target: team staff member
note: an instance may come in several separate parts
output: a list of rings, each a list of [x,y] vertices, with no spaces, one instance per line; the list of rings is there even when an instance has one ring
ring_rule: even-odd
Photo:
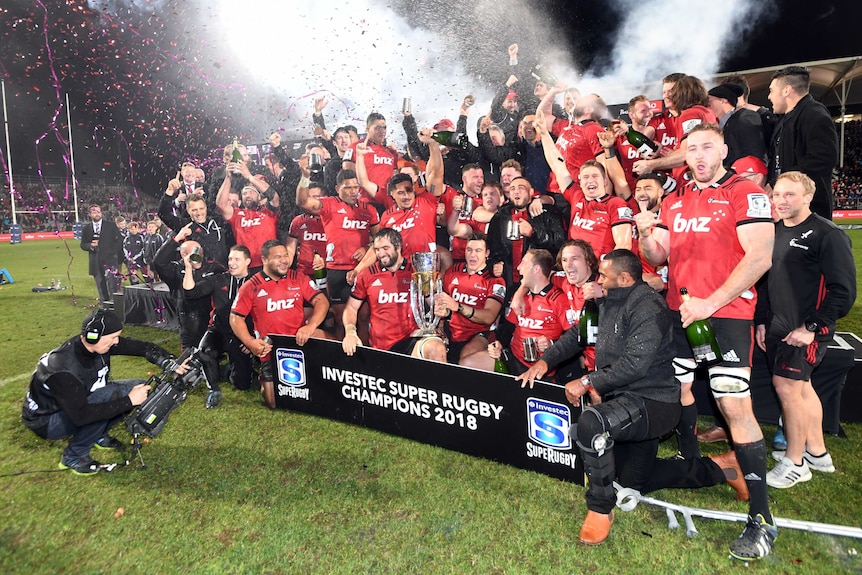
[[[209,326],[198,346],[202,363],[210,389],[205,404],[206,409],[215,408],[221,400],[222,394],[219,382],[219,358],[223,352],[227,352],[231,366],[230,380],[237,389],[245,390],[250,388],[253,370],[251,356],[231,330],[229,324],[230,310],[239,289],[249,277],[250,253],[246,246],[236,245],[229,250],[227,270],[221,273],[212,274],[197,281],[193,274],[184,275],[182,284],[186,297],[193,299],[211,297],[213,311],[210,318]]]
[[[737,490],[738,498],[747,498],[745,485],[732,453],[722,456],[684,461],[656,459],[660,437],[674,428],[680,412],[679,387],[673,377],[672,317],[663,299],[642,280],[642,268],[639,258],[629,250],[613,250],[599,265],[598,284],[606,297],[601,298],[596,356],[598,370],[566,383],[566,398],[578,407],[582,396],[590,394],[594,404],[586,407],[571,432],[578,445],[589,482],[586,497],[588,512],[580,532],[580,541],[587,544],[600,544],[608,537],[614,517],[612,511],[617,500],[612,483],[617,477],[622,485],[646,492],[669,487],[695,488],[730,482]],[[516,378],[532,386],[535,379],[578,350],[577,338],[570,330],[527,372]]]
[[[310,277],[291,269],[286,248],[276,240],[268,240],[262,247],[263,270],[253,276],[240,287],[231,310],[230,327],[245,347],[261,359],[260,375],[261,393],[268,407],[275,410],[274,381],[270,356],[273,346],[262,339],[272,334],[295,335],[297,344],[303,346],[310,337],[325,338],[324,332],[318,328],[325,319],[329,309],[329,302]],[[252,319],[257,336],[252,336],[245,321],[249,315]],[[306,302],[313,306],[311,317],[306,321],[303,307]]]
[[[300,160],[300,166],[305,175],[297,187],[297,206],[315,215],[320,215],[327,238],[325,259],[327,270],[327,289],[335,320],[336,338],[341,339],[344,335],[344,328],[342,318],[344,307],[349,299],[352,282],[355,278],[354,268],[363,257],[370,242],[370,235],[376,231],[379,224],[378,213],[371,204],[360,198],[360,188],[355,171],[345,169],[340,172],[337,178],[338,197],[324,197],[314,198],[308,195],[308,177],[307,158]],[[362,333],[367,335],[367,329],[361,326]]]
[[[144,402],[150,387],[141,379],[109,380],[111,355],[141,356],[161,367],[173,356],[156,344],[120,337],[124,325],[113,312],[98,309],[87,316],[83,321],[80,334],[71,338],[55,349],[42,356],[34,372],[23,404],[22,417],[24,424],[40,437],[50,440],[70,437],[69,444],[63,451],[59,465],[60,469],[70,469],[77,475],[93,475],[101,469],[101,464],[89,455],[94,446],[101,449],[119,449],[123,444],[108,434],[109,429],[134,407]]]
[[[674,366],[684,394],[691,396],[695,365],[683,329],[694,321],[709,318],[723,353],[723,362],[709,369],[710,388],[730,428],[734,448],[751,495],[748,521],[741,536],[730,544],[731,555],[743,560],[761,559],[772,551],[777,532],[769,508],[766,485],[766,450],[762,432],[754,416],[750,394],[751,355],[753,346],[754,284],[770,268],[774,236],[769,199],[756,185],[726,170],[722,164],[727,152],[720,127],[706,122],[693,127],[686,139],[686,161],[691,170],[693,181],[666,197],[658,221],[651,212],[636,215],[642,254],[653,265],[668,263],[668,306],[681,314],[673,336],[677,350]],[[694,407],[694,419],[683,422],[691,428],[680,430],[680,438],[694,443],[682,453],[689,459],[699,455],[695,433],[697,411]],[[692,298],[682,302],[679,289],[686,286]],[[683,397],[683,406],[694,406],[693,395],[688,401]]]
[[[458,364],[464,357],[486,350],[490,340],[490,328],[496,321],[505,300],[506,290],[504,280],[493,275],[486,262],[490,252],[487,246],[487,237],[482,232],[475,232],[468,238],[465,250],[466,262],[457,264],[445,272],[443,279],[444,293],[435,301],[435,314],[442,318],[448,318],[449,339],[448,362]]]
[[[488,227],[488,246],[491,252],[490,258],[493,264],[503,263],[503,275],[510,293],[514,291],[521,280],[519,269],[521,260],[530,249],[543,249],[554,255],[565,240],[565,234],[554,206],[542,206],[543,210],[534,216],[528,209],[532,200],[533,190],[531,183],[525,177],[515,177],[509,185],[510,202],[500,207],[491,220]],[[508,235],[510,224],[517,227],[516,238]]]
[[[767,485],[779,488],[787,488],[812,478],[811,470],[831,473],[836,469],[824,443],[822,427],[823,412],[821,402],[811,383],[811,373],[822,360],[834,333],[837,319],[849,313],[856,296],[856,275],[851,243],[846,233],[831,222],[810,211],[816,188],[814,181],[803,173],[792,171],[779,175],[773,189],[772,200],[779,218],[776,228],[772,266],[767,278],[767,288],[758,300],[756,335],[758,346],[766,351],[776,391],[781,402],[787,447],[786,452],[775,452],[780,458],[779,464],[767,474]]]
[[[344,311],[343,318],[346,334],[342,342],[343,351],[348,355],[353,355],[362,342],[357,332],[358,311],[363,302],[368,302],[371,317],[370,344],[374,349],[386,350],[441,362],[446,362],[446,347],[439,337],[414,338],[410,336],[417,327],[413,317],[410,300],[410,286],[413,271],[409,262],[401,255],[402,241],[400,233],[393,228],[384,228],[374,234],[372,245],[378,262],[359,273]]]

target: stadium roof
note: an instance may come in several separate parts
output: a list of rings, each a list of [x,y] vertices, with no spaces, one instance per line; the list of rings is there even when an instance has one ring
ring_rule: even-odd
[[[810,93],[814,99],[826,105],[834,117],[862,112],[862,56],[849,57],[798,63],[793,65],[806,66],[810,71]],[[723,77],[740,74],[745,76],[751,89],[750,102],[771,107],[767,97],[772,75],[775,71],[787,67],[788,65],[776,66],[718,74],[713,77],[715,82],[720,82]],[[844,153],[845,143],[844,124],[842,123],[839,130],[839,166],[844,166]]]
[[[828,106],[835,116],[845,113],[851,113],[847,110],[851,106],[862,104],[862,56],[840,58],[798,63],[794,65],[809,67],[811,83],[810,92],[813,98]],[[726,76],[740,74],[745,76],[751,88],[750,102],[769,106],[767,96],[772,73],[789,65],[785,64],[776,66],[718,74],[713,77],[717,82]]]

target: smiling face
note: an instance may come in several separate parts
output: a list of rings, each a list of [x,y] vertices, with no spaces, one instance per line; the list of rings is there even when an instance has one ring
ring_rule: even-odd
[[[814,194],[806,190],[804,185],[800,182],[781,177],[776,181],[771,197],[776,215],[788,225],[793,226],[803,222],[811,214],[810,205]]]
[[[467,265],[467,269],[469,273],[474,273],[485,268],[487,263],[487,258],[490,253],[484,240],[468,240],[465,250],[465,258]]]
[[[580,186],[584,194],[587,199],[597,199],[605,196],[606,185],[605,176],[599,168],[594,166],[586,166],[581,168],[579,175]]]
[[[581,285],[589,279],[592,273],[587,262],[585,253],[581,247],[571,245],[563,247],[560,258],[562,269],[566,275],[567,282],[572,285]]]
[[[262,258],[264,272],[270,277],[277,278],[281,278],[285,277],[289,269],[290,263],[285,245],[278,245],[270,248],[267,258]]]

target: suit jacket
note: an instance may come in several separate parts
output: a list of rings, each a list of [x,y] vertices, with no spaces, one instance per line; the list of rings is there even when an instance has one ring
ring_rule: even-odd
[[[832,209],[832,192],[831,185],[832,171],[838,160],[838,140],[835,125],[827,108],[822,104],[814,100],[809,94],[802,98],[793,110],[780,119],[773,134],[769,157],[769,183],[773,185],[778,175],[785,172],[797,170],[806,174],[815,182],[816,190],[810,209],[827,219],[831,219]]]
[[[490,251],[488,262],[492,264],[503,261],[504,266],[503,277],[507,285],[507,289],[511,291],[513,285],[513,242],[506,237],[506,231],[509,223],[512,219],[513,207],[510,203],[500,207],[489,223],[487,244]],[[547,249],[555,258],[560,247],[566,240],[566,234],[562,227],[560,219],[553,206],[545,206],[545,210],[537,217],[529,217],[528,221],[534,229],[531,237],[524,237],[522,243],[522,256],[531,248]]]
[[[723,128],[726,143],[728,147],[728,155],[723,163],[726,168],[730,168],[736,160],[746,156],[753,156],[765,162],[767,158],[767,151],[764,141],[762,120],[757,112],[743,108],[735,111],[728,119]]]
[[[94,225],[92,221],[84,225],[80,244],[81,249],[89,253],[89,274],[94,276],[102,274],[106,266],[114,268],[120,263],[119,254],[122,253],[123,237],[120,231],[114,222],[103,217],[101,223],[101,228],[97,246],[93,246],[92,242],[95,238]]]

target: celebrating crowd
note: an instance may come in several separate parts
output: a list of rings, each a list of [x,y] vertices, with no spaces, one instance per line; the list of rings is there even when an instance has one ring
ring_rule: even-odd
[[[337,339],[349,356],[364,346],[491,371],[500,363],[525,386],[542,377],[561,383],[570,402],[590,401],[573,432],[588,476],[587,513],[579,537],[586,544],[601,544],[613,524],[614,482],[646,492],[667,487],[695,488],[728,482],[750,506],[748,523],[729,549],[740,560],[758,559],[771,553],[777,533],[766,486],[783,488],[835,469],[823,440],[810,378],[840,318],[855,300],[855,275],[847,236],[832,224],[832,170],[837,162],[837,137],[828,111],[808,95],[809,71],[795,66],[777,71],[770,87],[771,110],[748,103],[745,79],[738,76],[708,90],[700,79],[678,72],[663,78],[663,107],[655,111],[644,94],[631,97],[628,122],[610,118],[603,99],[521,68],[516,44],[509,48],[509,67],[489,109],[477,118],[476,146],[464,136],[475,99],[465,96],[455,122],[445,118],[421,130],[408,109],[401,119],[409,146],[402,152],[387,144],[387,117],[369,113],[363,140],[352,125],[326,130],[324,99],[314,102],[315,141],[295,163],[273,133],[265,167],[254,165],[241,143],[225,146],[222,164],[204,179],[189,162],[167,184],[158,212],[170,233],[133,268],[158,273],[179,300],[181,344],[202,348],[209,386],[207,408],[220,404],[219,356],[230,355],[230,383],[247,390],[256,378],[267,406],[276,407],[269,334],[293,334],[301,346],[311,337]],[[788,445],[768,474],[766,444],[752,409],[749,382],[754,343],[767,351],[783,407]],[[109,301],[120,261],[118,244],[129,243],[95,204],[82,241],[103,301]],[[697,411],[692,390],[696,369],[707,367],[711,391],[728,426],[733,450],[720,456],[701,457],[697,439]],[[722,353],[711,357],[689,344],[685,328],[709,319]],[[579,315],[589,299],[599,304],[598,339],[580,340]],[[656,459],[659,438],[675,429],[681,455],[674,461]],[[417,292],[434,294],[429,316],[414,317]],[[788,294],[788,273],[801,268],[804,290]]]

